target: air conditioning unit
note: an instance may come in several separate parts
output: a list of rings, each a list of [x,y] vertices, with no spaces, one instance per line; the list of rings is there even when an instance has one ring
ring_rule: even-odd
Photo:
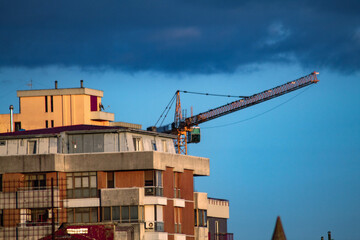
[[[155,223],[151,221],[147,221],[146,223],[145,221],[145,228],[148,229],[154,229],[155,225]]]

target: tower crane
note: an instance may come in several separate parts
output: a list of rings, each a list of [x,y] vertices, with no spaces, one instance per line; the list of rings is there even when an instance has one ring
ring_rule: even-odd
[[[174,121],[173,123],[156,128],[154,127],[149,127],[148,130],[155,130],[158,132],[173,134],[177,135],[175,142],[177,153],[187,155],[187,143],[196,143],[200,142],[200,130],[197,126],[202,123],[215,119],[233,112],[241,110],[277,97],[310,85],[318,82],[317,76],[319,72],[314,72],[312,73],[300,78],[281,85],[247,97],[243,97],[240,99],[227,104],[190,117],[184,118],[182,114],[180,98],[180,90],[176,91],[176,105]]]

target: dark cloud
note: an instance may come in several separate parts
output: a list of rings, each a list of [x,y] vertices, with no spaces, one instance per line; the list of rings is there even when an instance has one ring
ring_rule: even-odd
[[[90,67],[108,67],[130,71],[152,70],[170,72],[229,72],[248,64],[274,62],[288,62],[295,61],[315,69],[329,68],[347,72],[360,70],[360,1],[285,1],[279,0],[265,1],[213,0],[185,1],[145,0],[119,1],[101,1],[95,0],[61,1],[56,3],[52,1],[0,1],[0,66],[37,66],[54,65]]]

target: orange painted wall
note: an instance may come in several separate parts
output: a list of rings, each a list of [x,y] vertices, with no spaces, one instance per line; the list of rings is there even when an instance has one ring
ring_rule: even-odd
[[[88,124],[108,126],[110,121],[94,121],[90,119],[90,95],[59,95],[53,96],[53,112],[51,112],[51,98],[50,94],[47,98],[48,112],[45,111],[45,96],[20,97],[20,113],[16,114],[14,112],[14,122],[21,122],[21,127],[26,130],[46,128],[46,119],[48,122],[48,127],[51,127],[51,121],[54,120],[54,127],[63,126],[82,124]],[[0,132],[10,132],[10,114],[0,114]],[[98,97],[98,103],[101,103],[101,97]]]
[[[145,183],[144,176],[144,171],[122,171],[118,172],[115,172],[115,186],[119,188],[132,187],[144,187],[144,181]]]
[[[98,171],[97,174],[97,188],[100,189],[105,188],[107,187],[106,176],[106,172],[102,172]]]
[[[174,218],[174,210],[173,201],[171,200],[167,200],[167,204],[168,205],[164,206],[164,213],[163,211],[164,217],[164,231],[170,233],[174,233],[174,223],[175,225]]]
[[[182,217],[183,217],[181,224],[182,222],[182,233],[189,235],[194,235],[194,203],[192,202],[185,202],[185,208],[183,208],[183,213]]]
[[[187,200],[193,201],[193,195],[194,191],[193,186],[194,185],[193,178],[193,171],[191,170],[184,170],[184,172],[180,174],[179,181],[179,186],[181,193],[181,198]]]
[[[163,171],[163,193],[165,197],[169,198],[173,198],[174,196],[174,175],[173,168],[167,167],[165,171]]]

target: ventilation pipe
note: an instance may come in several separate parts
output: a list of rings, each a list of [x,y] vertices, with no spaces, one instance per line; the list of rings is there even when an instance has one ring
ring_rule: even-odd
[[[331,240],[331,231],[328,231],[328,240]]]
[[[81,88],[84,88],[83,84],[83,80],[80,80],[81,86]]]
[[[59,81],[55,80],[55,89],[58,89],[58,82]]]
[[[14,123],[13,116],[13,109],[14,109],[13,105],[10,105],[9,109],[10,111],[10,132],[13,132],[14,131],[13,127]]]

